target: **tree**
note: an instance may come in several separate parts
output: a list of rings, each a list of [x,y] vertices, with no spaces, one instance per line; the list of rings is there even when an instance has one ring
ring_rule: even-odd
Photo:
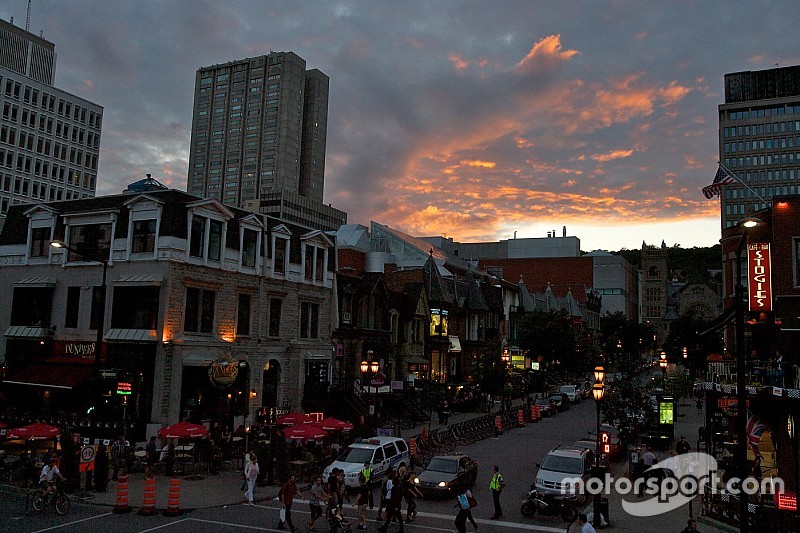
[[[588,366],[588,355],[585,347],[581,341],[579,331],[573,326],[567,313],[563,311],[554,312],[536,311],[525,315],[520,321],[518,340],[521,348],[536,357],[540,356],[546,361],[552,363],[557,360],[561,363],[561,367],[579,373],[585,372]]]

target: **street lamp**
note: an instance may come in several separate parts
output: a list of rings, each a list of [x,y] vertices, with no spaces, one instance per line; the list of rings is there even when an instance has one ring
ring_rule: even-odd
[[[50,242],[50,246],[57,249],[63,249],[81,256],[87,260],[101,263],[103,267],[101,284],[99,289],[98,316],[98,323],[94,357],[95,370],[99,372],[101,368],[102,362],[101,356],[102,352],[106,297],[106,283],[109,258],[104,259],[95,255],[93,256],[72,248],[62,241],[55,240]]]
[[[741,235],[737,245],[735,257],[735,283],[734,288],[735,332],[737,363],[737,379],[736,383],[738,408],[737,409],[737,466],[740,483],[747,477],[748,470],[747,463],[747,444],[748,440],[747,421],[746,356],[744,344],[744,320],[743,289],[741,281],[741,263],[742,253],[746,244],[749,231],[763,222],[759,219],[753,217],[742,220],[739,224]],[[740,533],[747,533],[748,527],[747,517],[748,513],[748,501],[743,493],[739,499],[739,517]]]
[[[661,357],[659,363],[659,365],[662,371],[662,384],[663,394],[666,394],[666,379],[667,369],[668,363],[666,359],[666,352],[661,350]]]
[[[379,369],[379,364],[377,361],[373,361],[374,352],[371,350],[367,350],[367,359],[363,360],[360,365],[360,369],[362,376],[362,387],[363,389],[365,379],[368,384],[375,386],[372,381]],[[377,390],[376,388],[370,414],[374,416],[377,412],[377,407],[376,403],[377,399]]]
[[[601,438],[601,432],[600,428],[601,422],[601,407],[600,403],[604,396],[605,389],[604,380],[605,372],[603,366],[596,366],[594,373],[595,382],[592,388],[592,392],[596,407],[596,443],[595,466],[595,473],[604,484],[603,472],[600,466]],[[602,522],[600,509],[601,505],[601,491],[599,491],[593,496],[594,528],[600,527]]]

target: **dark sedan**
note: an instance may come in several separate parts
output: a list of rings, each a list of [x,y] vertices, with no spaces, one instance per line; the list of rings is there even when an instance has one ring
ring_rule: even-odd
[[[548,417],[556,414],[558,410],[558,406],[555,400],[548,398],[536,398],[535,405],[539,406],[541,413],[543,417]]]
[[[471,487],[475,484],[477,476],[477,462],[463,454],[433,456],[427,467],[414,478],[414,483],[424,497],[441,497],[454,496]]]

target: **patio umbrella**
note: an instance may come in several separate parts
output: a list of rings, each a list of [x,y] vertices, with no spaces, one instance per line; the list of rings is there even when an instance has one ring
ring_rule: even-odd
[[[0,423],[0,429],[4,429],[8,427],[5,423],[1,422]]]
[[[319,439],[327,436],[327,431],[310,424],[301,424],[303,425],[294,426],[283,429],[282,433],[286,439],[308,440]]]
[[[160,438],[164,439],[173,438],[184,439],[201,438],[205,438],[209,436],[208,430],[204,426],[183,421],[160,429],[158,433]]]
[[[40,423],[35,423],[30,425],[14,429],[9,432],[7,436],[10,439],[42,440],[54,438],[59,435],[60,429],[54,426]]]
[[[309,415],[305,413],[291,413],[278,417],[276,420],[277,424],[281,425],[285,425],[308,424],[314,422],[314,418]]]
[[[329,431],[349,431],[354,429],[354,425],[348,422],[330,417],[317,422],[311,424],[317,427]]]

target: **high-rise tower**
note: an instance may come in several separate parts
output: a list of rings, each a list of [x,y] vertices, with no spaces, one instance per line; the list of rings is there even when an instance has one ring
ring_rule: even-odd
[[[346,214],[322,203],[323,198],[329,78],[319,70],[307,70],[305,61],[292,52],[272,52],[266,55],[200,68],[196,78],[187,192],[200,196],[219,199],[224,203],[271,215],[319,229],[334,230],[346,221]]]
[[[721,196],[721,228],[734,226],[743,218],[756,210],[769,206],[774,196],[800,193],[800,65],[757,71],[738,72],[725,75],[725,103],[719,106],[719,160],[744,183],[735,182],[724,186]]]

